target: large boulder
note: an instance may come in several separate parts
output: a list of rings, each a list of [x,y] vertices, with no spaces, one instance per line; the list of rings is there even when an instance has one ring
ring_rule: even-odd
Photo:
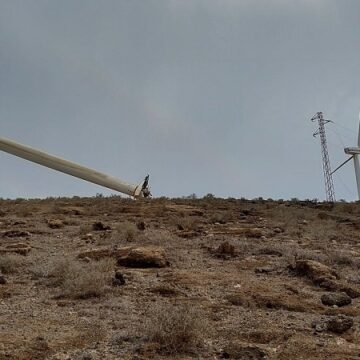
[[[140,268],[148,268],[152,267],[159,268],[169,266],[169,262],[167,259],[165,250],[163,247],[155,246],[126,246],[128,247],[116,248],[98,248],[85,251],[79,254],[78,257],[82,259],[88,258],[89,259],[98,260],[107,257],[114,257],[117,261],[118,265],[127,267]]]
[[[47,219],[47,224],[49,228],[54,229],[59,229],[63,227],[64,225],[64,224],[63,220],[59,219],[49,219],[48,221]]]
[[[337,293],[332,293],[324,294],[321,298],[321,300],[323,304],[329,306],[333,306],[335,305],[340,307],[351,304],[352,300],[350,296],[345,293],[341,292]]]
[[[311,260],[298,260],[295,265],[295,269],[298,274],[308,277],[314,284],[319,286],[329,291],[346,293],[350,297],[354,299],[360,296],[360,290],[354,286],[350,285],[343,281],[339,281],[339,276],[336,271],[325,265],[319,262]]]
[[[353,322],[352,318],[343,315],[339,315],[328,320],[327,325],[327,330],[336,333],[341,334],[352,328],[353,324]]]
[[[297,260],[296,263],[295,268],[298,273],[307,277],[311,280],[316,284],[320,284],[324,281],[331,280],[335,280],[339,278],[338,274],[334,270],[327,266],[319,262],[312,260]]]
[[[354,323],[352,318],[348,316],[344,315],[339,315],[335,316],[327,317],[322,317],[316,320],[312,323],[312,326],[316,332],[320,332],[329,331],[337,334],[341,334],[352,328]]]
[[[118,265],[122,266],[138,268],[147,268],[151,267],[160,268],[164,267],[169,266],[169,262],[166,258],[165,249],[161,247],[157,246],[143,246],[141,247],[130,247],[118,249],[116,256]]]

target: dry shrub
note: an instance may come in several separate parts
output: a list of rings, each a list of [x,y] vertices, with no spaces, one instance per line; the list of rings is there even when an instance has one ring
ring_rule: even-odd
[[[193,306],[185,305],[175,305],[164,303],[156,303],[152,309],[147,320],[145,322],[145,333],[148,340],[153,343],[159,343],[161,352],[168,354],[183,353],[193,352],[203,344],[204,337],[207,333],[208,329],[206,318],[201,310]]]
[[[0,255],[0,272],[4,274],[8,274],[17,272],[19,268],[23,263],[24,259],[23,257],[19,255],[9,254],[3,254],[5,255]]]
[[[140,232],[135,224],[132,223],[128,221],[125,222],[120,224],[116,227],[116,231],[118,239],[121,240],[125,241],[130,242],[134,241],[139,236]]]
[[[248,238],[261,238],[264,234],[262,230],[260,229],[252,228],[248,228],[247,230],[246,228],[243,234],[243,235]]]
[[[227,241],[225,241],[221,243],[214,251],[215,256],[222,258],[234,257],[236,254],[235,246]]]
[[[179,294],[179,291],[176,289],[172,287],[167,285],[162,284],[155,287],[150,290],[151,292],[165,297],[171,297],[175,296]]]
[[[357,270],[358,269],[360,268],[360,259],[355,257],[347,252],[345,251],[340,250],[336,251],[328,252],[329,262],[331,265],[348,266],[353,268]]]
[[[328,256],[325,254],[308,249],[295,248],[290,250],[289,250],[287,254],[288,256],[292,256],[297,260],[311,260],[326,264],[328,261]]]
[[[258,246],[254,245],[252,251],[253,254],[258,255],[269,255],[281,257],[286,251],[290,251],[289,249],[284,247],[284,245],[275,243],[276,244],[267,244],[263,245],[261,244]]]
[[[67,335],[63,340],[65,344],[67,349],[79,349],[88,347],[103,340],[106,336],[106,328],[100,321],[95,319],[88,323],[82,322],[74,328],[71,334]]]
[[[63,220],[64,225],[73,226],[79,226],[80,222],[79,224],[79,221],[74,219],[64,217],[66,218],[64,219]]]
[[[347,278],[348,281],[352,283],[360,285],[360,275],[357,271],[356,273],[349,274]]]
[[[79,229],[79,235],[85,235],[91,233],[93,230],[92,226],[88,224],[82,224]]]
[[[178,229],[179,230],[185,230],[189,231],[192,230],[196,230],[198,227],[198,222],[195,218],[185,217],[175,217],[173,220],[173,221]]]
[[[231,221],[232,219],[232,212],[230,211],[226,212],[223,212],[212,214],[209,221],[210,221],[210,223],[214,224],[216,223],[225,224]]]
[[[37,212],[37,208],[31,205],[24,205],[26,206],[19,205],[21,206],[15,209],[15,214],[19,217],[28,217],[33,215]]]
[[[114,270],[114,259],[104,259],[97,262],[82,263],[75,260],[65,259],[56,261],[48,275],[51,285],[59,287],[59,297],[66,297],[82,299],[93,297],[98,297],[104,295],[107,289],[107,284],[110,277],[108,273]]]

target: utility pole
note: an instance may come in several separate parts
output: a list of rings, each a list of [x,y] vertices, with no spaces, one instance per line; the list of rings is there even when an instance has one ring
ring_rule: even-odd
[[[317,112],[311,121],[315,122],[314,121],[318,120],[319,129],[312,135],[315,137],[320,134],[321,148],[322,154],[323,170],[325,183],[326,197],[327,202],[335,202],[335,194],[329,157],[325,129],[325,124],[333,121],[329,120],[324,120],[322,112]]]

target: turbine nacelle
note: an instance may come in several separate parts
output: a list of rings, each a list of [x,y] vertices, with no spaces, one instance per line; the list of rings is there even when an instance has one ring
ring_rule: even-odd
[[[349,155],[360,155],[360,147],[346,147],[345,149],[344,147],[344,152]]]

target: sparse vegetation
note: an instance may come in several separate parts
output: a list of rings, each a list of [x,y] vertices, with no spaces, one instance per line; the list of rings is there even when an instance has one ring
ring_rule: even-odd
[[[127,221],[117,225],[115,235],[118,240],[128,242],[133,242],[139,235],[140,237],[140,232],[135,224],[128,221]]]
[[[0,273],[7,274],[16,273],[19,269],[24,263],[24,257],[19,255],[11,254],[4,254],[0,255]]]
[[[104,295],[110,278],[109,274],[114,268],[114,261],[111,259],[106,259],[95,262],[86,263],[70,259],[61,259],[56,261],[50,266],[51,268],[47,275],[49,279],[49,284],[52,286],[58,287],[58,297],[66,297],[84,299],[92,297],[98,297]]]
[[[162,352],[170,354],[194,352],[197,348],[202,346],[205,339],[209,331],[207,324],[206,318],[201,310],[193,306],[183,304],[179,305],[175,305],[161,302],[154,305],[150,310],[147,321],[145,323],[145,334],[148,341],[158,343]]]
[[[173,359],[250,358],[289,359],[303,357],[313,360],[356,358],[360,352],[358,332],[360,281],[360,237],[359,204],[340,203],[335,205],[294,199],[290,201],[205,198],[197,199],[158,199],[135,201],[118,197],[95,197],[89,198],[58,199],[1,201],[0,248],[4,253],[0,257],[0,322],[9,325],[4,328],[0,356],[20,359],[61,357],[65,351],[68,358]],[[354,327],[343,335],[329,332],[321,325],[312,325],[342,314],[346,315],[354,321]],[[325,305],[321,300],[324,294],[336,296],[340,291],[352,298],[349,304],[338,308]],[[23,256],[5,252],[21,251],[24,246]],[[28,209],[35,209],[35,216],[27,215]]]

